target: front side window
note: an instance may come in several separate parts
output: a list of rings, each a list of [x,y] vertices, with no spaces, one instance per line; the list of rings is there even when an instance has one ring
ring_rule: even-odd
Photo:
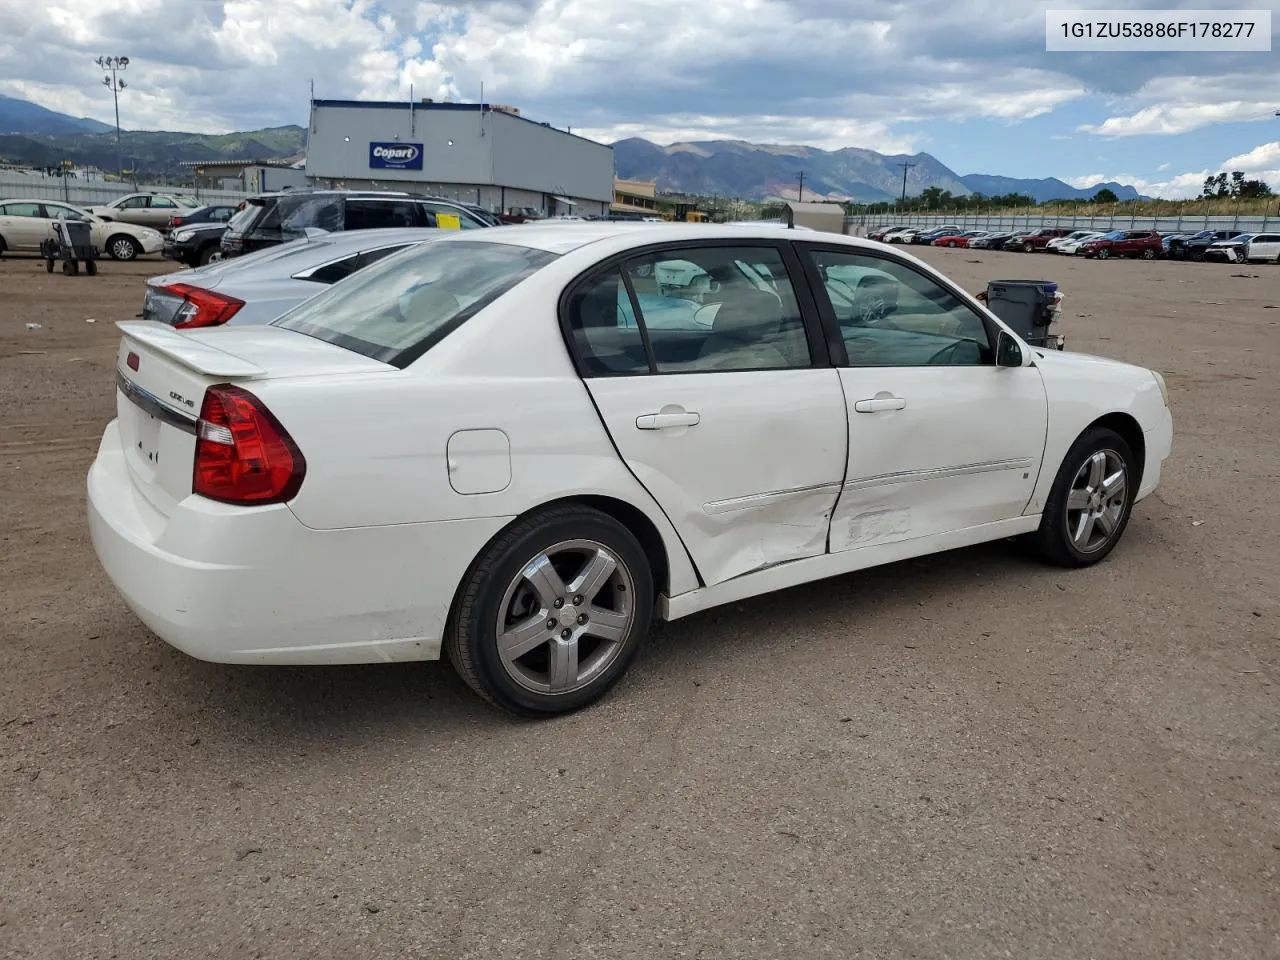
[[[438,241],[414,246],[386,258],[292,309],[272,324],[320,339],[398,367],[406,366],[467,319],[553,260],[556,254],[512,244]]]
[[[427,211],[435,226],[447,229],[460,229],[465,230],[483,228],[484,224],[480,222],[467,210],[439,203],[423,202],[422,206]]]
[[[45,204],[45,214],[47,218],[52,219],[62,218],[69,220],[78,221],[89,220],[88,216],[82,212],[69,207]]]
[[[820,250],[810,252],[843,338],[850,366],[988,365],[995,362],[984,318],[936,281],[895,261],[850,252]]]
[[[582,368],[587,374],[630,373],[681,373],[802,368],[812,365],[803,319],[780,252],[772,247],[702,247],[664,251],[632,259],[580,287],[571,300],[569,322]]]

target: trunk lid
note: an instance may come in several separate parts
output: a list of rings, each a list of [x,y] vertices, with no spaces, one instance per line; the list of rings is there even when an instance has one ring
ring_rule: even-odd
[[[123,334],[117,355],[117,418],[122,447],[133,483],[141,495],[164,517],[170,516],[176,504],[191,493],[197,423],[206,389],[214,384],[235,383],[253,391],[255,383],[292,377],[395,372],[394,367],[305,335],[275,327],[253,326],[182,331],[154,321],[130,321],[117,324]]]

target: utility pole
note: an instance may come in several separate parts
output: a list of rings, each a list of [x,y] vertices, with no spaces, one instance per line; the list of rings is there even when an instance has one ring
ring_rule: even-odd
[[[805,172],[801,171],[799,174],[799,186],[797,202],[803,202],[803,190],[805,179]]]
[[[903,168],[903,180],[901,197],[901,201],[905,204],[906,197],[907,179],[908,171],[918,164],[904,161],[897,164]]]
[[[110,75],[103,78],[102,83],[112,90],[115,112],[115,139],[117,159],[117,177],[122,178],[121,132],[119,114],[118,94],[127,87],[126,82],[118,77],[118,73],[124,71],[130,63],[128,56],[100,56],[95,61],[101,69],[110,71]]]

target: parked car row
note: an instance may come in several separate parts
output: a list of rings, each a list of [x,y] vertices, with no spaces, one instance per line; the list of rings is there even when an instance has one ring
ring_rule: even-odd
[[[1155,230],[1126,230],[1096,231],[1051,227],[1030,228],[1017,231],[992,232],[964,229],[952,224],[929,229],[889,226],[873,229],[867,237],[880,242],[1027,252],[1047,252],[1101,259],[1120,257],[1150,260],[1160,258],[1235,262],[1275,260],[1280,264],[1280,234],[1266,233],[1249,234],[1238,231],[1201,231],[1191,234],[1162,234]]]
[[[132,223],[111,221],[65,203],[34,199],[12,199],[0,201],[0,253],[39,253],[43,242],[54,239],[53,223],[58,219],[89,222],[91,243],[99,251],[116,260],[129,261],[140,255],[160,252],[164,241],[161,233],[153,228]]]

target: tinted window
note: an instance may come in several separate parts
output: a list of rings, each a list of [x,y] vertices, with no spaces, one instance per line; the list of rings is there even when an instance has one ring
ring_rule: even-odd
[[[250,203],[232,216],[228,222],[228,232],[246,233],[251,230],[255,222],[263,213],[264,207],[260,205]]]
[[[422,202],[421,206],[428,211],[432,221],[431,225],[449,229],[470,229],[483,228],[484,225],[476,220],[470,211],[440,203]]]
[[[343,198],[332,194],[280,198],[255,227],[260,230],[280,229],[285,236],[297,236],[310,227],[333,232],[343,230]]]
[[[399,244],[374,250],[360,252],[324,265],[305,274],[300,278],[323,284],[330,285],[371,264],[382,258],[402,249],[409,244]]]
[[[554,259],[557,255],[516,245],[443,241],[416,245],[383,260],[306,301],[272,323],[320,339],[396,366],[406,366],[463,322]]]
[[[411,200],[347,199],[345,206],[345,221],[343,228],[350,231],[390,227],[412,227],[421,225],[418,209]]]
[[[981,316],[929,277],[893,261],[846,252],[816,251],[811,254],[844,339],[850,366],[978,365],[994,362],[987,331]]]
[[[575,290],[569,302],[569,324],[575,352],[581,360],[584,373],[591,375],[626,374],[648,372],[650,368],[641,334],[620,272],[616,268],[592,279]]]
[[[649,339],[658,373],[752,370],[808,367],[812,361],[798,304],[779,251],[771,247],[728,247],[720,248],[688,248],[659,253],[630,261],[624,266],[640,309],[640,318]],[[630,302],[622,303],[623,322],[632,322]]]

